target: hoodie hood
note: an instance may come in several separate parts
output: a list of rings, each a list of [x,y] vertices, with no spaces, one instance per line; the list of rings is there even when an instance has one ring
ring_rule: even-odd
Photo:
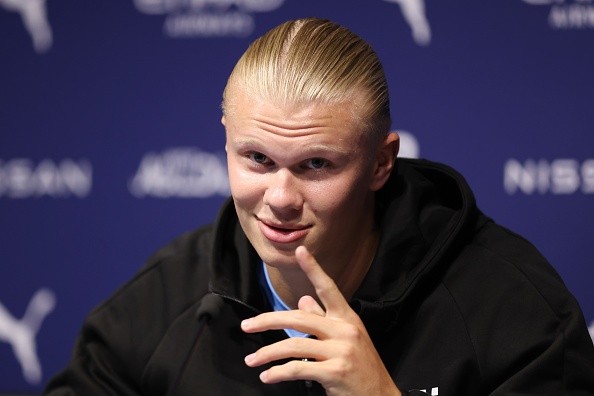
[[[267,309],[264,296],[258,285],[259,269],[260,258],[243,231],[237,217],[233,202],[230,197],[223,206],[215,223],[215,232],[210,263],[210,269],[211,275],[209,289],[213,292],[239,301],[261,310]]]
[[[448,166],[424,160],[398,159],[397,167],[387,183],[377,194],[377,219],[381,232],[380,244],[370,270],[353,298],[352,304],[361,316],[381,316],[385,318],[385,309],[394,309],[394,320],[396,319],[398,308],[412,292],[418,290],[420,283],[431,280],[432,275],[437,275],[467,241],[479,225],[476,221],[482,216],[476,206],[474,197],[467,183],[460,174]]]

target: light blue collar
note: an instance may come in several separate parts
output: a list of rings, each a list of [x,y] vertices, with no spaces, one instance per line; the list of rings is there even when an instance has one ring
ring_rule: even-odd
[[[282,300],[278,295],[274,289],[270,280],[266,265],[262,261],[262,269],[259,281],[260,281],[260,284],[264,291],[266,296],[274,311],[286,311],[291,310]],[[309,335],[293,329],[283,329],[288,335],[290,337],[308,337]]]

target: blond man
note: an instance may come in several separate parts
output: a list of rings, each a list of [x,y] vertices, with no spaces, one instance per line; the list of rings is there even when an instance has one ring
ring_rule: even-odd
[[[325,20],[312,18],[286,22],[255,41],[239,60],[224,91],[223,114],[232,198],[223,207],[216,223],[183,236],[159,252],[136,277],[91,314],[86,321],[69,367],[48,386],[47,394],[190,395],[371,395],[590,394],[594,386],[594,351],[581,311],[553,269],[528,242],[494,223],[477,209],[472,193],[461,176],[449,167],[426,161],[396,159],[399,136],[390,132],[389,98],[385,76],[377,56],[367,43],[346,28]]]

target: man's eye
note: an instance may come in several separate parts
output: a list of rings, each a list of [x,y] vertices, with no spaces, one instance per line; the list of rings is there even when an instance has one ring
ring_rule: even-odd
[[[306,164],[307,167],[311,169],[321,169],[327,166],[328,166],[328,162],[325,160],[321,158],[313,158],[309,160],[308,160]]]
[[[270,164],[271,162],[267,156],[261,153],[257,152],[254,152],[249,154],[249,158],[254,162],[265,165]]]

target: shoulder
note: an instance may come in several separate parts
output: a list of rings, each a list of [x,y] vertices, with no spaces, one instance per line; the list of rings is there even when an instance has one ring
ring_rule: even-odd
[[[118,356],[134,377],[139,377],[146,363],[168,329],[175,320],[193,307],[208,290],[210,246],[212,245],[212,227],[208,226],[180,236],[154,254],[135,277],[118,289],[114,294],[93,310],[85,320],[79,339],[79,351],[90,359],[99,354],[108,353],[112,356]]]
[[[464,248],[461,253],[454,261],[445,280],[446,285],[454,292],[463,294],[476,292],[478,298],[492,298],[496,296],[503,302],[510,302],[519,299],[527,300],[532,306],[541,305],[546,306],[552,315],[562,315],[568,304],[572,305],[575,301],[554,268],[531,243],[524,238],[488,220]]]
[[[213,227],[209,225],[181,235],[155,252],[133,278],[118,289],[114,294],[95,309],[90,315],[98,314],[120,303],[137,304],[146,304],[147,299],[163,301],[175,301],[182,305],[184,300],[194,300],[200,297],[203,288],[206,294],[206,284],[208,280],[208,264],[211,251],[213,236]]]
[[[491,222],[487,222],[453,262],[442,282],[463,321],[481,371],[488,378],[490,373],[500,373],[512,367],[538,367],[535,362],[544,367],[568,367],[574,364],[567,359],[567,350],[573,350],[584,356],[591,353],[584,320],[578,304],[554,269],[533,245],[520,236]],[[564,375],[559,371],[559,378]]]

